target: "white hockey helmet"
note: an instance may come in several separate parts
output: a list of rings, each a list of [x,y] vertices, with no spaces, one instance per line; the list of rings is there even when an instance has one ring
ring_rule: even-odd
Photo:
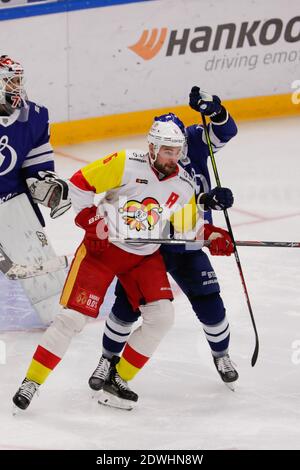
[[[19,108],[23,105],[26,98],[26,93],[24,87],[24,70],[20,63],[17,62],[10,58],[6,55],[2,55],[0,58],[0,105],[4,105],[7,111],[12,111],[17,108]]]
[[[151,157],[153,164],[157,158],[158,153],[161,146],[180,147],[184,150],[186,138],[177,124],[172,121],[165,122],[156,120],[152,125],[150,130],[148,134],[148,143],[153,144],[154,148],[154,157],[155,158]]]

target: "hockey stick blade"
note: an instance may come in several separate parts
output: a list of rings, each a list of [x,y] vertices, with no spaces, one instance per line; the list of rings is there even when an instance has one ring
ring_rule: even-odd
[[[0,270],[3,274],[7,275],[6,274],[12,267],[14,263],[12,261],[7,255],[3,249],[2,245],[0,243]]]

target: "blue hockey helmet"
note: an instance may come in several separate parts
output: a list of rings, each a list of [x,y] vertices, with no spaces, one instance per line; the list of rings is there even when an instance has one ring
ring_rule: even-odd
[[[183,123],[179,118],[178,116],[171,112],[169,112],[169,113],[158,116],[155,117],[154,120],[157,121],[165,122],[172,121],[180,128],[181,132],[185,135],[185,127]]]

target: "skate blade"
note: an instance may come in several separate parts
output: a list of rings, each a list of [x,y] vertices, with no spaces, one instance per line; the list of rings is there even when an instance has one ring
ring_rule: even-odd
[[[14,417],[20,415],[21,415],[27,410],[23,410],[18,407],[17,406],[13,404],[12,407],[12,414]]]
[[[223,382],[227,388],[233,392],[235,392],[235,382]]]
[[[91,399],[93,400],[97,399],[99,394],[99,390],[96,390],[89,388],[89,394]]]
[[[126,410],[130,411],[134,408],[135,408],[136,403],[134,402],[120,398],[103,390],[102,390],[98,392],[98,403],[109,407]]]
[[[101,388],[96,390],[89,386],[89,388],[90,396],[93,400],[98,398],[99,394],[103,389],[104,383]]]
[[[89,393],[91,399],[93,400],[97,398],[98,391],[92,390],[90,390]]]

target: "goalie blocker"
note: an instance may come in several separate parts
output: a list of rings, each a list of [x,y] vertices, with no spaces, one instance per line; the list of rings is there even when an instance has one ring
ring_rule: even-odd
[[[71,206],[71,202],[68,195],[69,191],[68,185],[64,180],[60,179],[56,173],[51,171],[38,171],[38,178],[32,177],[27,179],[27,184],[34,202],[45,206],[51,208],[50,216],[54,219],[66,212]]]

